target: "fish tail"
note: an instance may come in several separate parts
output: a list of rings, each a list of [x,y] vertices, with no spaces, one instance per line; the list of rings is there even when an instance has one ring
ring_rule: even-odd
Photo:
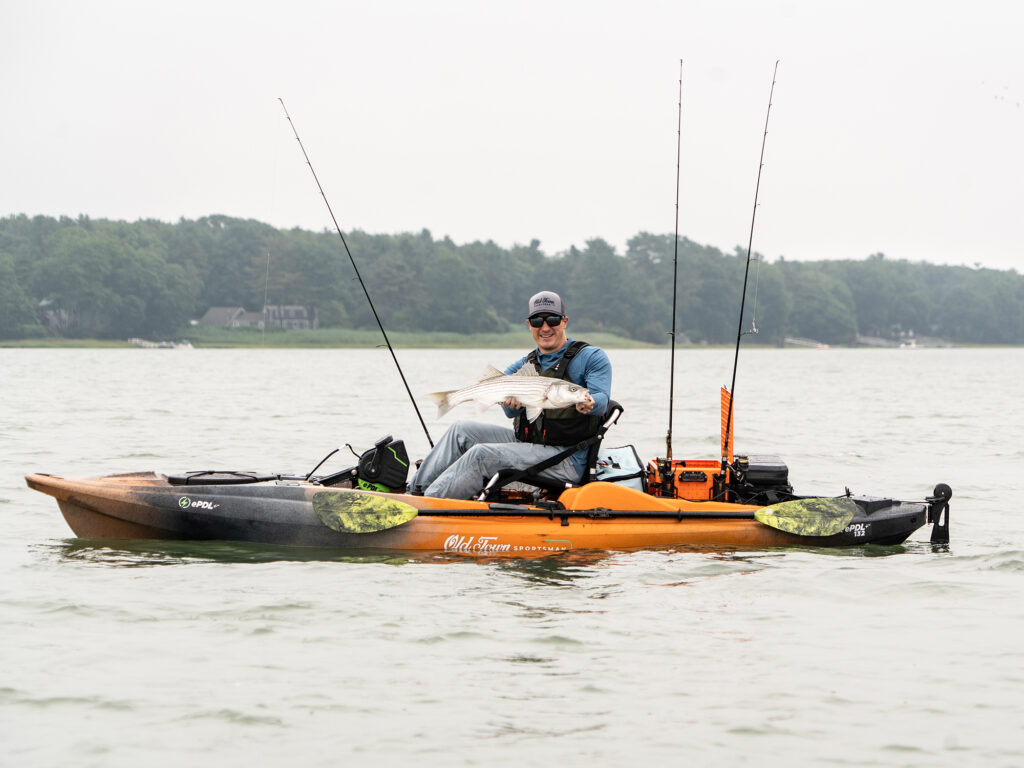
[[[456,390],[431,393],[428,395],[437,405],[437,418],[441,418],[446,414],[454,407],[454,403],[451,402],[450,397]]]

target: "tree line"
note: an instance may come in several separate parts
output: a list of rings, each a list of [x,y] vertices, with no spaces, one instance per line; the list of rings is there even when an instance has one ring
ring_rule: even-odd
[[[211,306],[240,306],[259,312],[266,303],[304,305],[327,327],[373,328],[377,325],[335,231],[281,230],[257,221],[218,216],[169,223],[152,220],[134,222],[18,215],[0,219],[0,339],[51,335],[94,338],[171,338],[181,334]],[[492,242],[458,243],[423,232],[384,235],[353,231],[345,236],[386,329],[399,331],[498,332],[521,326],[526,299],[538,289],[556,290],[566,299],[576,333],[607,331],[644,342],[663,343],[672,324],[673,235],[640,233],[629,240],[623,254],[600,238],[558,254],[545,254],[538,241],[505,249]],[[1018,272],[912,263],[875,254],[863,260],[799,262],[758,258],[750,266],[744,331],[757,324],[752,343],[782,344],[786,337],[808,338],[830,344],[852,344],[860,335],[895,340],[909,334],[963,343],[1024,344],[1024,278]],[[735,339],[747,253],[739,247],[731,254],[681,238],[678,249],[677,337],[695,343],[732,343]]]

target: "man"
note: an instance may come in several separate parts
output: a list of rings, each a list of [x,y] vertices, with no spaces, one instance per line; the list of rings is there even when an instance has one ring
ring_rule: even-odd
[[[476,495],[491,476],[501,468],[525,469],[553,456],[596,432],[602,421],[609,402],[611,383],[611,364],[605,352],[584,342],[575,342],[566,335],[568,320],[563,300],[555,292],[543,291],[531,297],[528,303],[527,323],[537,348],[508,366],[503,373],[513,374],[527,362],[534,363],[541,375],[564,378],[587,388],[590,394],[586,400],[568,408],[544,410],[534,423],[527,422],[524,408],[512,397],[502,403],[506,416],[515,419],[514,429],[474,421],[460,421],[454,424],[427,456],[409,483],[410,492],[430,496],[467,499]],[[585,471],[587,449],[582,449],[541,472],[542,476],[574,483],[579,482]]]

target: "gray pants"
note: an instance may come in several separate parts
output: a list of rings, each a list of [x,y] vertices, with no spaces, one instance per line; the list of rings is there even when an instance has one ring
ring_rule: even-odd
[[[494,473],[504,468],[525,469],[562,451],[563,447],[517,442],[511,429],[484,423],[469,421],[458,421],[450,428],[430,452],[409,482],[409,489],[420,491],[426,496],[465,499],[471,498],[478,494]],[[570,456],[539,474],[545,477],[576,483],[580,481],[580,474]]]

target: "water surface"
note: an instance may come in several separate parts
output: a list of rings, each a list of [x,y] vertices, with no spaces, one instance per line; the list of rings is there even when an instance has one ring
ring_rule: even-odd
[[[428,446],[386,350],[0,350],[0,508],[7,533],[0,542],[0,733],[5,765],[241,765],[245,764],[602,765],[671,760],[701,765],[1016,766],[1024,762],[1023,544],[1018,500],[1024,491],[1024,350],[744,350],[737,384],[736,443],[741,452],[780,454],[799,492],[835,494],[844,490],[921,499],[940,481],[954,487],[951,547],[934,552],[923,530],[902,547],[840,550],[572,552],[533,560],[287,549],[222,543],[105,542],[74,539],[50,498],[27,490],[21,477],[31,471],[83,476],[112,471],[226,468],[302,472],[339,444],[363,450],[385,432],[404,438],[414,458]],[[614,394],[627,411],[607,439],[614,445],[633,443],[645,460],[664,451],[668,405],[668,354],[660,351],[613,350]],[[718,441],[718,388],[731,377],[731,350],[687,350],[677,354],[673,444],[675,457],[714,458]],[[462,385],[489,364],[504,366],[508,352],[398,350],[399,358],[435,440],[453,419],[476,415],[466,406],[437,421],[426,393]]]

